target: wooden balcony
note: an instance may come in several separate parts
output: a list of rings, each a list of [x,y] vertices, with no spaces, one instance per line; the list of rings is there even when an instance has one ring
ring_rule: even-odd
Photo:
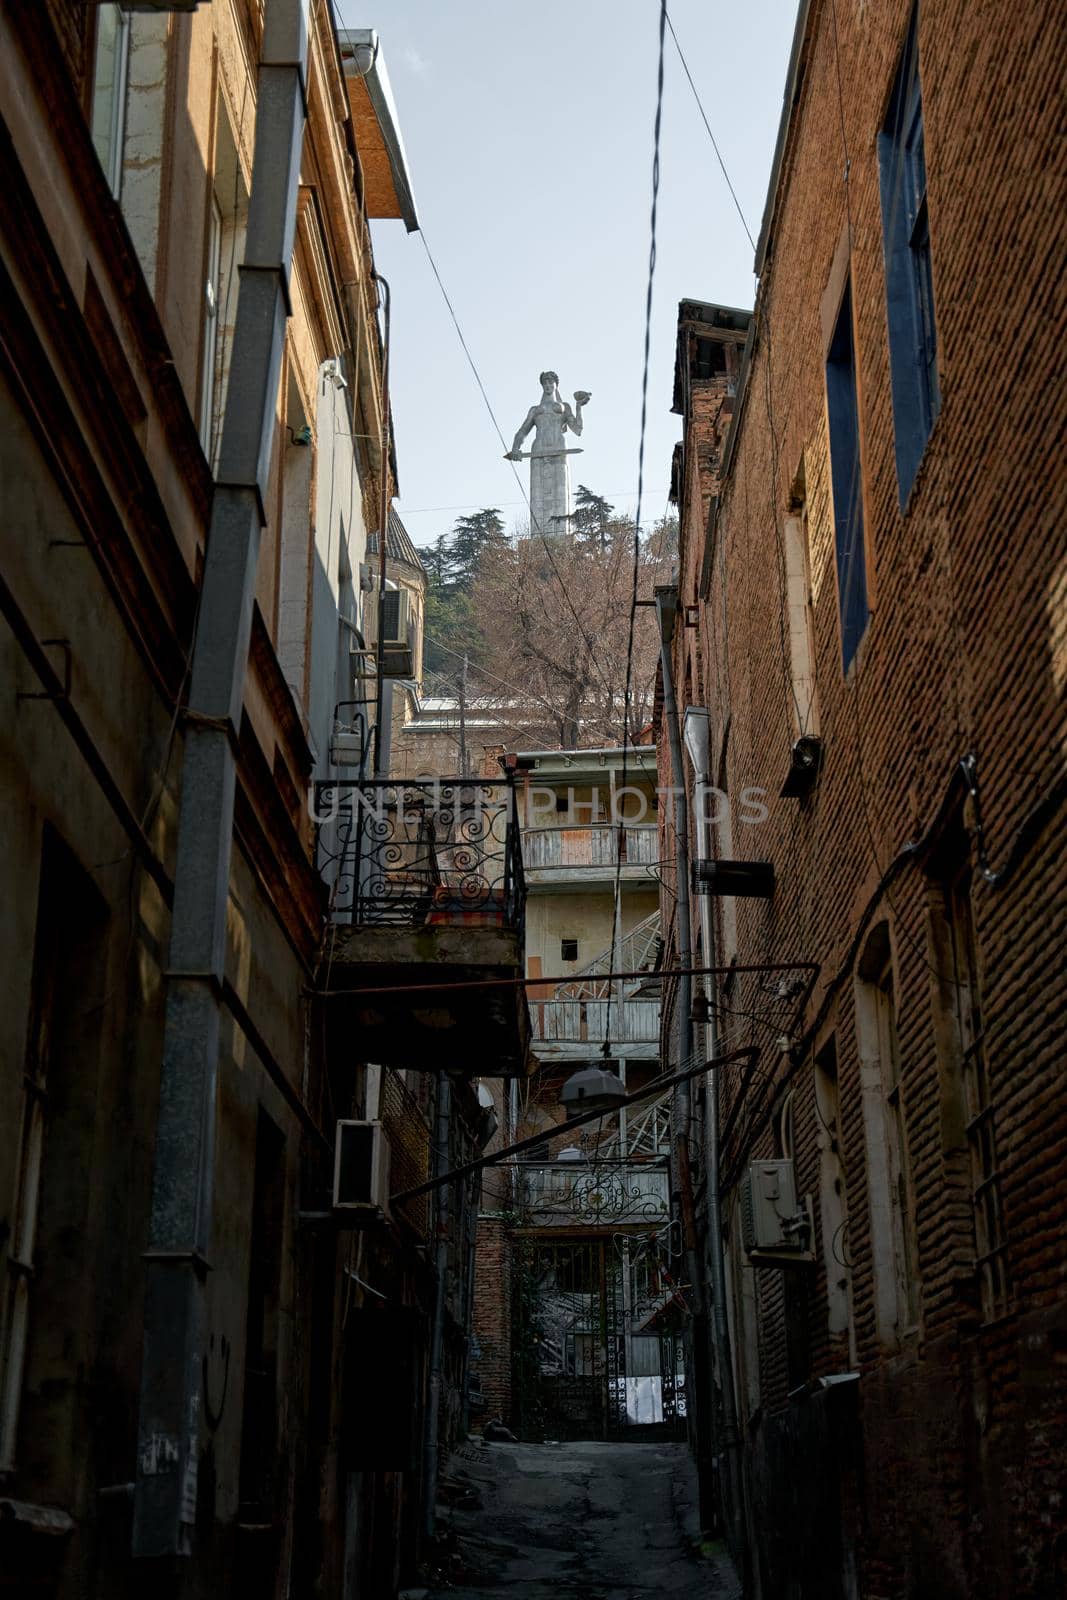
[[[530,828],[523,829],[523,855],[528,887],[567,887],[613,880],[618,865],[623,883],[655,883],[654,867],[658,860],[658,827],[654,824],[626,824],[621,831],[615,825],[595,824],[578,827]]]
[[[589,1059],[598,1054],[606,1040],[610,1054],[630,1060],[653,1059],[659,1053],[660,999],[598,997],[533,999],[529,1002],[532,1027],[532,1040],[537,1057],[540,1061]]]

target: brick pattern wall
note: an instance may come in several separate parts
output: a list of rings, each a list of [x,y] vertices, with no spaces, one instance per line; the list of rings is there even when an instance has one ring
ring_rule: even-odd
[[[475,1274],[474,1330],[480,1353],[476,1368],[485,1402],[484,1420],[500,1418],[509,1425],[512,1411],[512,1306],[510,1226],[504,1218],[483,1213],[479,1219]]]
[[[46,0],[46,5],[58,38],[76,94],[87,109],[92,91],[92,62],[91,51],[95,38],[95,7],[86,0]]]
[[[1067,1563],[1058,1505],[1067,1470],[1067,1406],[1061,1372],[1067,1333],[1062,1241],[1067,1207],[1067,1109],[1062,1092],[1063,951],[1067,901],[1061,814],[1048,816],[999,888],[975,875],[971,894],[1012,1289],[1002,1317],[982,1320],[974,1275],[966,1156],[931,939],[931,856],[906,850],[953,814],[977,863],[974,808],[957,804],[959,758],[977,752],[988,855],[995,868],[1009,859],[1017,829],[1063,772],[1067,623],[1064,471],[1049,436],[1049,397],[1062,387],[1064,174],[1054,129],[1062,28],[1048,7],[926,0],[919,31],[942,405],[904,514],[897,496],[876,140],[910,18],[905,3],[837,7],[837,37],[828,5],[813,5],[758,311],[758,333],[710,550],[704,549],[702,488],[687,478],[680,588],[690,602],[708,559],[698,627],[676,639],[675,679],[703,688],[733,795],[747,784],[767,789],[768,822],[734,830],[733,855],[772,859],[778,879],[774,900],[735,902],[740,960],[819,960],[820,974],[793,1058],[766,1047],[725,1166],[732,1183],[752,1155],[778,1155],[773,1117],[791,1086],[798,1190],[816,1198],[815,1268],[757,1272],[761,1405],[781,1408],[802,1367],[812,1376],[852,1366],[848,1334],[829,1333],[812,1056],[832,1036],[836,1044],[841,1115],[839,1150],[849,1222],[841,1243],[861,1397],[865,1474],[860,1593],[892,1599],[920,1594],[1044,1596],[1056,1593]],[[902,1106],[918,1293],[916,1326],[895,1332],[876,1320],[876,1293],[892,1244],[871,1222],[872,1184],[856,1025],[857,963],[870,932],[885,921],[892,954]],[[850,674],[842,672],[825,404],[826,323],[820,313],[842,237],[851,250],[871,622]],[[797,499],[807,514],[823,772],[809,800],[778,799],[793,735],[782,547],[782,520]],[[739,1009],[767,1013],[760,980],[736,977],[725,998]],[[1011,416],[1006,418],[997,373],[1010,374]],[[689,427],[711,431],[710,417],[693,408]],[[727,1114],[740,1074],[724,1073]],[[845,191],[842,118],[850,165]]]

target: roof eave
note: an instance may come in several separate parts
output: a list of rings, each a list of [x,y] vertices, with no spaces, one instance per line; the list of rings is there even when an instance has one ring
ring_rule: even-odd
[[[418,231],[419,225],[411,178],[399,125],[399,121],[384,58],[376,29],[343,29],[338,34],[346,78],[362,76],[384,142],[399,213],[408,232]],[[373,63],[365,74],[358,74],[352,55],[356,48],[365,45],[373,50]]]
[[[757,277],[761,277],[769,249],[777,210],[778,193],[790,127],[801,84],[804,49],[812,7],[811,0],[800,0],[787,72],[782,109],[772,164],[771,175],[755,255],[754,270]]]

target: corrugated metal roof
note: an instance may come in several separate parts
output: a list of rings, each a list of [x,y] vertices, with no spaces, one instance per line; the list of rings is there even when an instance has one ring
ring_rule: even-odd
[[[395,509],[390,508],[388,523],[386,552],[388,560],[400,561],[421,571],[425,570],[419,554]],[[368,533],[367,546],[367,554],[376,556],[378,552],[378,534],[376,529]]]

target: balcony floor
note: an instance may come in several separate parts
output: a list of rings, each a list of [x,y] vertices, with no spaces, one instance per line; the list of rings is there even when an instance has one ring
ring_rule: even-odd
[[[389,927],[377,926],[337,926],[332,932],[327,984],[332,997],[327,1011],[331,1050],[344,1049],[355,1060],[426,1071],[461,1071],[470,1075],[510,1077],[526,1074],[533,1065],[529,1011],[522,987],[464,988],[464,984],[521,977],[523,968],[522,935],[515,930],[496,927],[448,926]],[[393,991],[361,994],[360,989]]]

